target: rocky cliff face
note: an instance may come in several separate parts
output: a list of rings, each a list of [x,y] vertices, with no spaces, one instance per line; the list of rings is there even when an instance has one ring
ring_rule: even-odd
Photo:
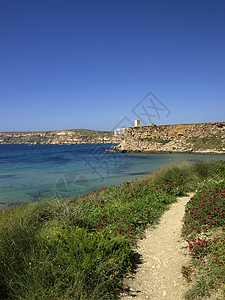
[[[124,139],[118,146],[112,147],[110,151],[127,152],[180,152],[221,153],[225,153],[225,122],[217,122],[213,123],[184,124],[174,125],[169,125],[157,126],[153,124],[147,126],[143,126],[131,128],[127,128],[125,132]]]
[[[67,130],[57,131],[35,132],[0,132],[0,144],[59,144],[85,144],[106,143],[120,143],[123,139],[120,137],[114,137],[112,132],[107,132],[88,130],[80,129],[82,130]]]

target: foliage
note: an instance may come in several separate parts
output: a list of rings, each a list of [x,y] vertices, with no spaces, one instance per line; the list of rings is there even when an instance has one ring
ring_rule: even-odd
[[[8,208],[1,211],[0,216],[1,227],[0,234],[0,284],[3,299],[54,299],[107,299],[116,298],[116,292],[122,285],[122,279],[131,266],[133,248],[138,238],[142,240],[144,230],[146,226],[157,222],[164,211],[176,200],[176,196],[182,194],[182,188],[161,181],[151,185],[143,185],[138,181],[133,182],[127,182],[120,186],[114,186],[95,191],[73,201],[54,201],[40,202]]]
[[[209,295],[216,290],[220,290],[223,294],[225,291],[224,287],[225,269],[225,225],[224,221],[225,209],[225,185],[224,181],[216,183],[209,180],[201,183],[194,197],[192,197],[186,206],[184,220],[183,235],[187,242],[191,256],[191,260],[188,266],[183,266],[183,274],[188,281],[195,281],[191,289],[187,292],[186,297],[188,299],[202,298]],[[212,165],[218,173],[220,177],[224,177],[224,172],[222,175],[221,170],[224,170],[225,162],[218,162]]]
[[[188,140],[192,145],[194,151],[203,150],[207,150],[209,149],[221,151],[224,147],[224,143],[221,138],[221,137],[211,134],[211,135],[204,137],[193,137]]]
[[[160,181],[165,181],[168,183],[181,187],[184,192],[195,191],[198,186],[198,184],[204,180],[210,179],[219,180],[221,179],[224,173],[225,164],[222,162],[211,163],[209,162],[197,162],[192,164],[184,163],[180,165],[169,165],[160,169],[151,175],[146,176],[140,181],[144,184],[151,182],[152,183]]]
[[[136,239],[147,225],[157,222],[163,211],[168,208],[169,204],[176,201],[176,196],[182,194],[182,190],[176,186],[160,182],[154,185],[146,185],[144,186],[138,181],[130,183],[131,182],[126,182],[120,186],[113,186],[109,188],[102,189],[100,194],[95,192],[93,192],[83,197],[89,204],[86,208],[90,216],[91,228],[99,232],[103,230],[108,230],[108,234],[111,236],[116,236],[121,235],[129,239],[131,243],[134,243]]]
[[[163,144],[163,145],[168,143],[172,141],[171,139],[156,139],[156,138],[154,139],[150,137],[145,137],[147,138],[139,138],[140,141],[147,141],[153,143],[158,143]]]
[[[206,175],[219,181],[224,177],[224,163],[220,162],[214,164],[194,166],[186,165],[166,168],[152,175],[133,182],[126,182],[120,186],[104,187],[100,190],[92,192],[78,199],[59,201],[52,199],[44,201],[2,209],[0,213],[0,287],[2,299],[116,299],[118,291],[122,287],[123,278],[130,269],[136,242],[144,237],[144,230],[147,226],[157,223],[164,211],[168,209],[170,204],[176,201],[177,197],[183,195],[192,181],[193,174],[198,180]],[[213,245],[214,261],[215,257],[220,263],[222,258],[221,246],[224,241],[221,236],[217,237],[212,236],[212,242],[206,245]],[[221,224],[222,202],[211,209],[212,221],[218,225],[216,229],[221,230]],[[213,200],[218,201],[218,197],[223,194],[221,186],[218,182],[218,191],[210,196]],[[203,225],[199,220],[194,225],[190,222],[186,222],[203,230]],[[215,277],[224,270],[215,267]],[[206,192],[203,185],[199,185],[199,191]],[[201,236],[196,243],[205,244]],[[189,236],[189,225],[184,233]],[[192,241],[193,249],[199,246]],[[202,254],[198,253],[199,258],[205,259]],[[207,230],[211,229],[210,225],[205,225]]]

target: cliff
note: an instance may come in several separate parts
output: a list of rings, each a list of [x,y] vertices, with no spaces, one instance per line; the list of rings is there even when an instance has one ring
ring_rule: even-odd
[[[124,139],[118,146],[110,148],[110,151],[125,152],[184,152],[207,153],[225,153],[225,122],[217,122],[213,123],[205,123],[189,124],[169,125],[157,126],[153,124],[147,126],[143,126],[131,128],[127,128],[125,131]]]
[[[113,132],[105,131],[98,131],[83,129],[75,129],[71,130],[53,131],[29,132],[0,132],[0,144],[84,144],[107,143],[120,143],[122,139],[121,137],[117,137],[113,136]]]

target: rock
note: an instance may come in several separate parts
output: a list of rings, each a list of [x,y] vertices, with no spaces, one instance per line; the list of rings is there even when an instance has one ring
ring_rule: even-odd
[[[225,142],[224,138],[225,134],[225,122],[215,122],[211,123],[184,124],[172,125],[168,125],[156,126],[155,124],[125,129],[124,140],[116,147],[111,148],[112,151],[127,152],[164,152],[205,153],[225,153]]]

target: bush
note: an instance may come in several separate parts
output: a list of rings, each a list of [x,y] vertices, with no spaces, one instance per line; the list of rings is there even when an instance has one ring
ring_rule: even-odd
[[[186,206],[185,213],[183,231],[183,235],[188,244],[192,259],[187,267],[183,266],[183,274],[189,281],[193,281],[195,282],[192,288],[187,292],[186,299],[194,299],[198,297],[202,298],[210,295],[213,290],[221,290],[223,294],[225,291],[223,286],[225,275],[225,230],[224,226],[225,206],[225,182],[213,183],[211,179],[200,184],[195,196],[190,199]]]
[[[170,165],[162,168],[151,175],[147,175],[140,181],[144,184],[149,184],[149,183],[153,184],[159,182],[165,181],[176,186],[181,187],[184,192],[191,192],[197,190],[198,184],[204,180],[212,179],[217,181],[225,179],[225,161],[219,161],[214,163],[206,162],[198,162],[191,164],[184,163],[180,165]]]
[[[32,257],[38,255],[41,247],[41,242],[37,235],[43,222],[49,218],[51,207],[48,203],[33,203],[35,204],[23,205],[1,210],[0,213],[0,285],[2,294],[8,296],[5,298],[13,298],[23,293],[25,287],[30,280],[28,275],[29,263],[31,261]]]
[[[127,241],[118,237],[113,239],[108,236],[107,233],[90,233],[83,228],[75,227],[62,230],[59,228],[56,229],[57,235],[54,237],[44,236],[48,241],[45,247],[44,256],[41,257],[45,263],[40,265],[40,258],[38,257],[32,261],[29,275],[34,278],[37,272],[36,267],[39,263],[39,271],[44,278],[44,284],[37,290],[27,289],[27,299],[36,299],[37,296],[42,299],[50,299],[56,297],[60,299],[97,299],[104,298],[109,299],[114,297],[114,287],[119,287],[122,283],[122,279],[124,272],[128,269],[132,255],[132,251]]]
[[[122,279],[131,266],[132,250],[138,238],[143,238],[143,232],[147,225],[157,223],[162,214],[176,199],[176,195],[182,193],[180,188],[165,182],[152,185],[143,185],[138,181],[125,183],[120,186],[114,186],[93,192],[80,198],[69,201],[44,201],[1,210],[0,217],[1,228],[0,233],[0,283],[3,299],[49,299],[53,298],[66,299],[74,298],[81,299],[107,299],[116,298],[116,292],[122,285]]]
[[[78,199],[59,201],[50,200],[6,208],[0,211],[0,286],[2,299],[116,299],[118,290],[121,289],[123,278],[131,266],[134,248],[138,239],[142,239],[146,226],[157,223],[162,215],[177,198],[197,186],[200,179],[206,176],[217,181],[217,186],[209,187],[207,181],[199,185],[199,193],[202,199],[208,194],[200,219],[196,207],[199,203],[199,199],[193,199],[188,205],[184,233],[189,240],[189,234],[194,238],[199,232],[203,233],[213,227],[221,231],[223,196],[221,181],[225,173],[225,162],[218,162],[213,164],[195,165],[170,166],[140,180],[132,182],[126,182],[120,186],[105,187],[100,190],[92,192]],[[216,258],[221,263],[223,238],[214,242],[218,237],[212,236],[212,242],[207,243],[205,251],[213,263]],[[209,266],[213,271],[214,276],[222,276],[224,269],[218,264]],[[196,241],[190,240],[194,250],[205,242],[201,240]],[[204,223],[203,216],[206,220],[210,216],[213,226]],[[218,203],[215,207],[208,200]],[[195,254],[204,259],[201,253],[197,252]],[[216,254],[215,258],[211,254],[210,249]],[[187,267],[184,272],[190,273]],[[218,196],[222,199],[219,203]]]

